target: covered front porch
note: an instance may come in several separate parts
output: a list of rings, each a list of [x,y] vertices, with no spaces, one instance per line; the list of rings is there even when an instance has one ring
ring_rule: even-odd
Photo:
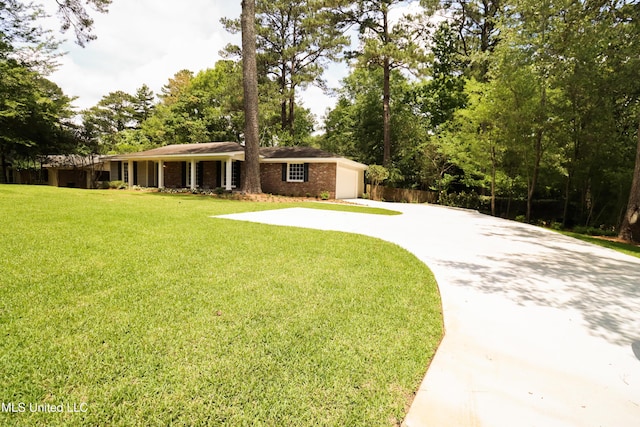
[[[148,161],[133,160],[112,162],[112,175],[116,180],[125,182],[129,187],[138,186],[142,187],[206,189],[223,188],[230,191],[239,185],[242,167],[241,161],[231,159],[217,160],[197,160],[193,159],[188,161]]]
[[[206,151],[188,146],[168,146],[143,152],[113,157],[111,161],[111,170],[112,180],[124,181],[129,187],[138,186],[143,187],[205,189],[221,188],[230,191],[240,185],[244,155],[242,147],[234,143],[199,144],[211,146]]]

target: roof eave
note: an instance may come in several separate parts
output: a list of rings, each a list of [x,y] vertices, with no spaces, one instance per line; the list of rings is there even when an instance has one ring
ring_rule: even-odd
[[[364,164],[348,159],[340,157],[329,157],[319,158],[315,157],[311,158],[308,157],[304,158],[286,157],[281,158],[265,158],[261,159],[261,163],[338,163],[352,167],[358,169],[368,169],[368,166]]]
[[[134,155],[117,155],[110,158],[110,160],[120,161],[125,160],[139,161],[142,160],[160,160],[175,161],[179,160],[202,159],[210,158],[211,159],[230,158],[234,160],[244,160],[244,151],[236,151],[238,152],[218,153],[205,153],[183,154],[172,154],[140,156]]]

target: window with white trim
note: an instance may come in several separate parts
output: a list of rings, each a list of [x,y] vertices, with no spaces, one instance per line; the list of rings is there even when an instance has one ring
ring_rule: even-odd
[[[304,163],[289,163],[287,167],[287,182],[304,182],[305,174],[305,167]]]

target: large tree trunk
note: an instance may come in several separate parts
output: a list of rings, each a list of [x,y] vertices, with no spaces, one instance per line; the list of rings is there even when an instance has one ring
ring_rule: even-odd
[[[624,240],[634,242],[640,242],[640,118],[639,116],[638,134],[637,139],[638,139],[635,165],[631,188],[626,212],[624,216],[620,230],[619,237]]]
[[[535,153],[535,161],[527,197],[527,202],[526,221],[531,222],[531,216],[533,197],[536,189],[540,171],[540,166],[544,148],[544,144],[545,129],[547,117],[547,94],[546,81],[543,81],[541,91],[541,98],[540,102],[541,107],[538,122],[539,127],[536,133],[534,149]]]
[[[545,133],[541,130],[537,131],[535,147],[536,155],[534,167],[532,173],[532,177],[529,183],[529,186],[527,196],[526,221],[529,222],[531,221],[531,215],[533,198],[536,188],[540,170],[540,166],[542,155],[542,141]]]
[[[3,149],[1,152],[0,150],[0,165],[2,173],[0,177],[0,184],[7,183],[8,181],[7,175],[8,170],[6,162],[6,159],[5,154]]]
[[[283,64],[281,67],[280,85],[281,99],[280,104],[281,102],[281,128],[284,132],[287,128],[288,123],[287,112],[287,103],[286,94],[287,90],[286,79],[286,66]]]
[[[390,77],[391,71],[390,58],[385,54],[383,62],[383,166],[388,169],[391,165],[391,125],[390,121],[391,117],[390,108]],[[390,42],[389,33],[388,12],[388,8],[383,8],[383,27],[385,41],[384,46],[387,46]]]
[[[253,194],[261,193],[259,154],[258,102],[258,86],[256,52],[255,9],[255,0],[242,0],[242,13],[241,18],[242,40],[243,72],[244,103],[245,119],[245,171],[241,186],[242,192]]]
[[[292,138],[294,137],[295,127],[294,123],[295,119],[295,99],[294,90],[292,87],[291,94],[289,101],[289,108],[288,129],[290,134]],[[297,145],[298,141],[293,140],[294,145]]]
[[[496,184],[497,166],[496,151],[495,146],[492,145],[491,150],[492,173],[491,174],[491,210],[492,216],[496,216]]]
[[[391,164],[391,135],[390,112],[390,69],[389,58],[384,58],[384,74],[383,97],[383,167],[389,168]]]
[[[571,170],[568,174],[565,184],[563,213],[562,220],[562,228],[566,227],[568,221],[568,217],[570,200],[571,185],[572,177],[572,173]]]

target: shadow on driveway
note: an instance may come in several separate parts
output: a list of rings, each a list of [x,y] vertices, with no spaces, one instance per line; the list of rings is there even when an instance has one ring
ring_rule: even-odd
[[[519,224],[505,222],[503,227],[488,224],[477,231],[486,239],[502,239],[517,244],[508,246],[522,249],[495,256],[490,251],[481,257],[485,262],[467,262],[449,261],[441,262],[442,266],[467,273],[460,276],[475,275],[479,278],[470,284],[477,290],[490,294],[500,294],[521,305],[533,304],[560,309],[569,307],[580,311],[593,334],[615,344],[624,345],[634,342],[634,353],[640,353],[640,332],[638,322],[640,315],[640,263],[632,258],[558,234]],[[459,286],[469,286],[470,282],[452,277],[449,283]]]

